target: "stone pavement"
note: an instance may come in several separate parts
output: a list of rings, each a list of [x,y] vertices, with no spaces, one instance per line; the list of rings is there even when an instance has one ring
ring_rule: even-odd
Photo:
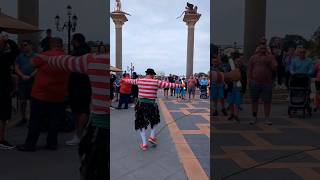
[[[287,117],[287,104],[277,104],[272,107],[272,116],[273,126],[264,125],[262,122],[254,126],[249,125],[249,121],[252,120],[251,113],[249,105],[243,105],[243,110],[240,115],[241,119],[241,123],[237,123],[232,121],[228,121],[225,117],[213,117],[212,129],[213,137],[213,164],[210,164],[214,171],[213,179],[217,180],[227,176],[233,173],[273,159],[282,156],[301,151],[312,149],[320,146],[320,113],[316,114],[311,118],[304,119],[297,117],[291,119]],[[320,150],[308,151],[272,162],[267,164],[233,176],[226,179],[235,180],[247,180],[251,179],[268,180],[272,179],[291,180],[309,179],[314,180],[320,179]],[[260,117],[262,117],[263,109],[260,107]]]
[[[40,138],[38,142],[38,146],[39,150],[35,152],[20,152],[16,150],[0,150],[0,179],[3,180],[79,180],[80,178],[79,170],[80,162],[77,151],[77,147],[72,147],[64,145],[65,141],[71,138],[72,134],[68,133],[63,133],[59,134],[59,149],[56,151],[49,151],[44,149],[45,144],[46,140],[46,133],[42,133]],[[18,128],[11,128],[8,130],[7,139],[13,144],[20,144],[24,143],[27,131],[27,127],[20,127]]]
[[[150,148],[147,152],[142,152],[138,146],[141,140],[139,133],[134,130],[134,111],[132,107],[127,110],[112,110],[111,115],[111,168],[111,180],[121,179],[126,180],[132,179],[142,180],[147,179],[162,180],[166,179],[179,180],[183,180],[188,179],[193,180],[207,180],[209,176],[209,114],[209,101],[197,100],[192,103],[187,101],[183,102],[179,102],[174,98],[165,99],[162,97],[159,101],[159,106],[161,113],[161,123],[157,126],[158,140],[159,145],[155,148]],[[115,108],[116,103],[112,104]]]

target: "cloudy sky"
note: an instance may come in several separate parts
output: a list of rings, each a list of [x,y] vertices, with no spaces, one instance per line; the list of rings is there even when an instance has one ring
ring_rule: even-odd
[[[107,38],[109,33],[109,29],[107,23],[108,18],[107,16],[108,12],[107,5],[107,0],[90,0],[90,4],[88,0],[39,0],[40,4],[40,28],[45,29],[50,28],[54,30],[53,33],[54,35],[66,38],[67,36],[67,32],[61,33],[55,31],[54,18],[58,12],[62,20],[66,19],[66,8],[69,3],[73,8],[73,12],[77,15],[79,19],[78,24],[79,25],[77,31],[86,34],[87,40],[91,40],[95,41],[98,40],[102,41],[107,42]],[[17,0],[0,0],[0,7],[4,13],[17,18]]]
[[[135,70],[139,73],[144,73],[146,68],[153,68],[157,71],[163,71],[167,75],[171,73],[182,75],[185,74],[186,68],[187,38],[187,25],[180,19],[175,19],[181,14],[185,7],[187,0],[163,0],[159,1],[141,0],[122,0],[122,9],[130,14],[128,23],[127,21],[123,28],[123,68],[125,71],[132,61],[135,66]],[[189,0],[190,3],[195,3],[198,7],[198,11],[203,15],[196,25],[195,36],[194,72],[207,72],[209,64],[210,24],[210,0]],[[111,64],[115,65],[115,26],[110,18],[111,43]],[[115,2],[111,0],[111,10],[114,10]]]
[[[298,34],[302,35],[306,38],[309,39],[315,30],[320,26],[320,22],[317,20],[320,15],[319,6],[320,8],[320,0],[267,0],[267,27],[266,32],[268,38],[275,36],[283,36],[286,34]],[[213,42],[217,44],[231,44],[235,41],[242,45],[243,41],[244,17],[245,0],[213,0],[213,10],[212,12],[213,16],[212,20],[213,32]]]

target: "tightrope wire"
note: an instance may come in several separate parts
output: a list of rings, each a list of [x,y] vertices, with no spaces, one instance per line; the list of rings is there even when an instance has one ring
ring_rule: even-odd
[[[273,159],[257,164],[248,168],[243,169],[239,171],[237,171],[226,176],[222,178],[221,179],[221,180],[225,180],[237,175],[238,175],[245,172],[256,168],[259,167],[269,164],[276,161],[290,157],[307,152],[315,151],[320,150],[320,147],[316,147],[314,148],[313,148],[292,153],[277,157]]]

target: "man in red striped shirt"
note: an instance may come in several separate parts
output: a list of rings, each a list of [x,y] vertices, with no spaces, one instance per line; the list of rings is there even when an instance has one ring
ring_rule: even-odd
[[[155,79],[154,78],[156,74],[153,69],[147,69],[145,78],[133,79],[125,79],[124,81],[130,84],[137,85],[139,90],[138,96],[138,100],[135,107],[136,118],[135,123],[135,129],[140,130],[140,134],[142,139],[142,144],[141,142],[140,147],[144,152],[148,147],[145,132],[150,123],[151,128],[151,132],[150,136],[148,140],[151,144],[156,145],[155,127],[160,121],[160,116],[158,106],[156,102],[157,96],[157,92],[159,88],[175,88],[180,85]]]

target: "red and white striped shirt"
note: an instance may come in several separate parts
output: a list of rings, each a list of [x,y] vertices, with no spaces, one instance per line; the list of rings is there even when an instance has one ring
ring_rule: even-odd
[[[92,106],[92,113],[97,114],[110,114],[109,105],[109,101],[108,101],[110,93],[109,91],[110,87],[110,75],[109,70],[110,60],[108,54],[99,55],[93,54],[87,54],[85,55],[76,57],[74,56],[63,56],[49,57],[48,63],[50,67],[58,68],[59,69],[70,72],[76,72],[83,73],[88,75],[91,83],[92,91],[92,100],[91,98]]]
[[[139,98],[150,99],[156,99],[157,97],[157,92],[159,88],[173,88],[180,87],[180,85],[178,84],[167,82],[155,79],[147,78],[142,78],[140,79],[124,79],[125,82],[130,84],[134,84],[138,86],[139,91],[138,96]]]

